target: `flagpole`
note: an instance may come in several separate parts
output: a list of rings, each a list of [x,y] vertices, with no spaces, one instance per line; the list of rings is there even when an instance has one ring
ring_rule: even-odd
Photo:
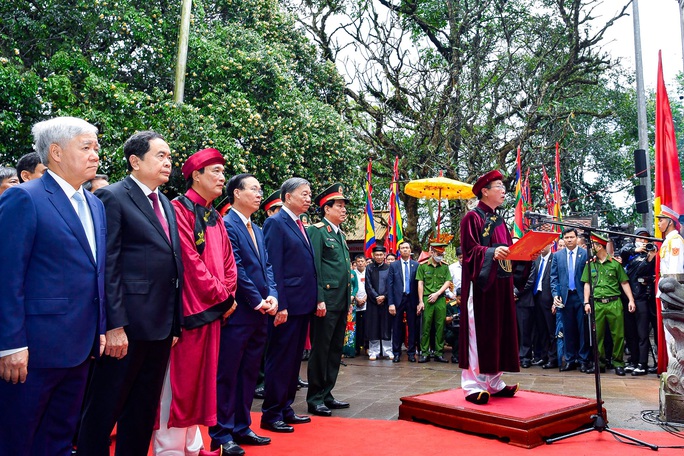
[[[640,31],[640,24],[638,4],[638,0],[632,0],[633,12],[634,34],[637,98],[638,130],[638,140],[639,148],[647,151],[645,155],[645,163],[647,172],[640,178],[640,185],[645,185],[648,209],[647,213],[642,214],[642,224],[646,227],[654,227],[650,161],[650,157],[648,143],[648,134],[647,119],[646,100],[645,96]]]

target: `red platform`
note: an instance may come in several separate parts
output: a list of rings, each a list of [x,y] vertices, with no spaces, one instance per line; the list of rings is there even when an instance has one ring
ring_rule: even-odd
[[[512,398],[491,398],[488,404],[481,406],[465,401],[463,390],[459,388],[412,396],[402,397],[399,409],[399,420],[421,421],[452,429],[478,434],[490,435],[506,440],[513,445],[528,448],[533,448],[544,443],[545,438],[574,431],[592,424],[592,417],[596,412],[596,402],[585,398],[528,391],[520,391]],[[607,412],[603,409],[604,418]]]

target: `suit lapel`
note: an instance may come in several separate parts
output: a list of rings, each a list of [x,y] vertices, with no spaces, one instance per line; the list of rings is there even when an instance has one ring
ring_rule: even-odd
[[[94,265],[96,260],[93,257],[92,250],[88,242],[84,228],[73,206],[62,189],[50,174],[46,172],[44,175],[43,180],[46,190],[49,193],[48,198],[65,222],[75,236],[79,243],[87,253],[89,258]],[[89,202],[95,229],[95,239],[98,239],[97,225],[95,225],[96,213]],[[102,246],[96,245],[96,250]]]
[[[301,242],[305,244],[309,252],[313,257],[313,252],[311,248],[310,239],[304,237],[304,232],[303,234],[294,220],[293,220],[287,212],[282,210],[277,214],[282,214],[281,216],[283,219],[286,226],[287,226],[294,232],[295,236],[299,238]]]
[[[237,213],[234,213],[234,211],[230,211],[228,216],[232,218],[233,223],[242,234],[251,248],[253,254],[258,258],[260,258],[259,252],[257,251],[257,247],[254,243],[245,224]],[[258,239],[256,231],[253,226],[253,230],[255,234],[255,239]]]
[[[149,198],[144,194],[142,190],[130,176],[127,176],[124,181],[124,185],[128,190],[128,194],[134,203],[145,216],[167,243],[170,245],[170,240],[167,236],[151,205]],[[168,219],[170,218],[165,207],[164,209]]]

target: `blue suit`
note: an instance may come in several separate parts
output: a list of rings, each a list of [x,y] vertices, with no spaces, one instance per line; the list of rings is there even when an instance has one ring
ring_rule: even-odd
[[[0,276],[0,351],[29,347],[28,377],[25,383],[13,385],[0,380],[0,399],[4,412],[0,414],[0,454],[24,455],[33,453],[60,455],[69,455],[85,387],[90,356],[99,356],[99,336],[105,333],[104,282],[106,224],[103,204],[88,192],[84,192],[92,217],[97,255],[95,259],[78,215],[65,193],[50,173],[46,172],[42,178],[8,189],[0,199]]]
[[[251,419],[250,412],[261,360],[266,343],[268,318],[255,308],[268,296],[278,297],[272,269],[270,264],[261,229],[252,223],[252,227],[257,244],[255,245],[244,223],[234,208],[224,218],[224,223],[232,245],[238,275],[236,296],[237,308],[221,331],[217,384],[218,417],[216,425],[210,428],[212,443],[217,447],[233,440],[235,436],[244,436],[250,432]]]
[[[575,264],[574,276],[575,290],[569,290],[569,285],[567,249],[563,249],[555,253],[551,265],[551,292],[554,297],[560,296],[565,307],[559,310],[562,314],[564,341],[564,355],[567,363],[588,363],[589,347],[586,340],[584,303],[584,288],[581,278],[587,259],[587,252],[582,248],[576,247],[574,251],[576,256],[574,260]]]
[[[410,355],[415,355],[415,339],[418,299],[416,273],[419,265],[418,262],[412,259],[409,260],[409,277],[410,289],[408,294],[404,294],[404,279],[402,270],[404,262],[400,256],[397,260],[390,264],[387,281],[388,299],[388,306],[394,305],[396,309],[396,314],[392,320],[392,350],[395,357],[401,356],[401,344],[404,339],[402,314],[406,311],[406,320],[408,327],[408,342],[407,353]]]
[[[295,398],[302,355],[310,318],[316,308],[317,290],[317,279],[313,251],[307,234],[303,233],[284,208],[264,222],[265,242],[277,286],[279,301],[279,311],[288,310],[287,322],[276,327],[272,326],[273,317],[269,317],[269,339],[265,362],[265,397],[262,409],[262,422],[271,423],[289,418],[295,415],[291,405]]]

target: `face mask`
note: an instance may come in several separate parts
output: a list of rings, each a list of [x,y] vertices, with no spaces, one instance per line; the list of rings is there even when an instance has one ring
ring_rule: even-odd
[[[635,248],[640,248],[644,246],[644,243],[639,241],[635,241]]]
[[[443,259],[443,256],[439,255],[441,256],[436,255],[434,257],[433,255],[433,260],[438,263],[441,263]]]

